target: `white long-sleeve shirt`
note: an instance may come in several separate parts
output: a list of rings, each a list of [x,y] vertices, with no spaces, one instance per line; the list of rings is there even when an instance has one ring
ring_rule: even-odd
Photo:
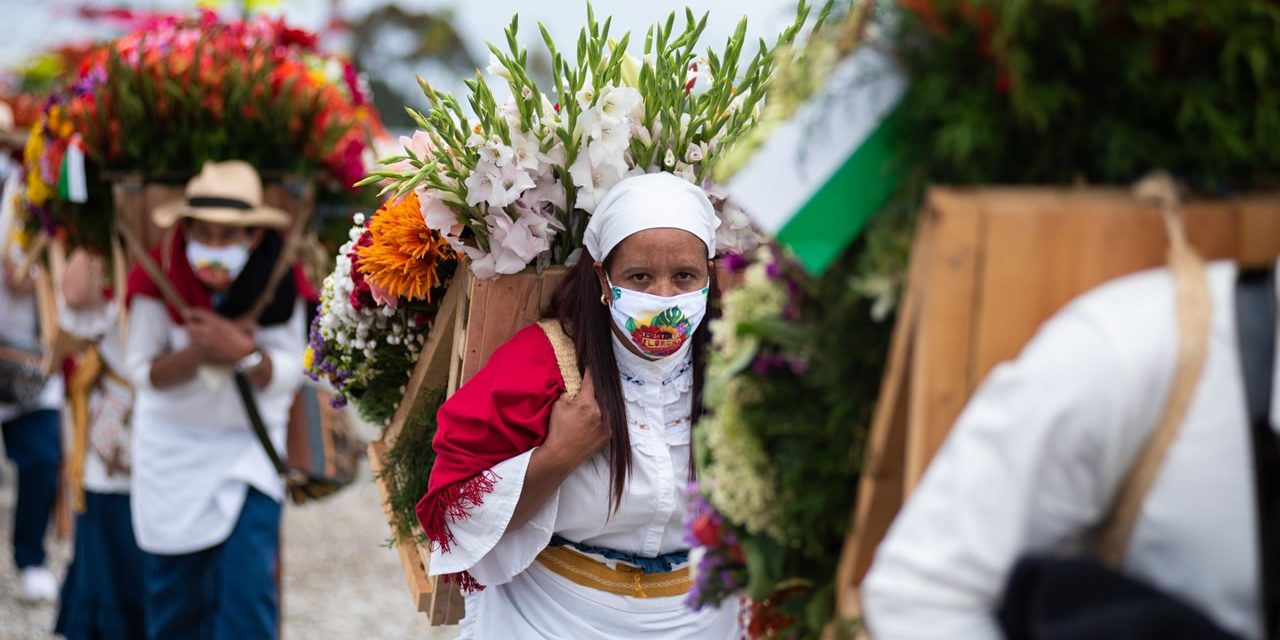
[[[609,465],[604,453],[598,453],[575,470],[527,523],[516,529],[507,528],[519,500],[532,451],[500,463],[492,469],[498,480],[481,505],[472,509],[465,519],[448,523],[455,540],[449,552],[433,551],[430,566],[432,576],[467,571],[487,588],[467,597],[462,637],[481,639],[573,638],[577,640],[648,637],[670,639],[726,639],[739,637],[736,605],[694,612],[685,607],[683,596],[641,599],[607,593],[575,584],[534,561],[556,533],[571,541],[651,558],[689,548],[681,537],[686,507],[683,492],[689,480],[692,391],[692,366],[690,345],[668,358],[651,362],[633,354],[615,340],[614,351],[618,360],[632,450],[632,471],[617,512],[609,514]]]
[[[1118,279],[1077,299],[1046,323],[1015,361],[997,366],[975,394],[880,547],[863,588],[863,604],[872,635],[878,640],[999,639],[993,615],[1010,568],[1022,554],[1079,547],[1086,532],[1097,525],[1165,405],[1176,364],[1176,329],[1172,280],[1166,270],[1156,270]],[[1207,360],[1184,422],[1141,509],[1123,570],[1196,606],[1223,627],[1247,638],[1261,638],[1256,520],[1251,446],[1236,340],[1234,297],[1236,265],[1227,262],[1210,264],[1209,277],[1213,308]]]
[[[253,432],[228,368],[201,367],[194,379],[162,390],[150,384],[151,363],[158,357],[189,345],[187,330],[171,320],[162,301],[138,296],[131,304],[128,340],[127,371],[136,393],[133,414],[133,459],[132,509],[135,534],[142,550],[158,554],[187,554],[225,542],[236,523],[250,485],[278,502],[283,499],[284,485]],[[256,330],[256,344],[272,360],[272,378],[267,387],[256,392],[258,407],[276,450],[283,452],[289,410],[302,380],[302,358],[305,347],[304,315],[299,302],[288,322]]]

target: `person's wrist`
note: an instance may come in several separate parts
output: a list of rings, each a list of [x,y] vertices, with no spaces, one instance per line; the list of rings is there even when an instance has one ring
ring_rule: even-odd
[[[247,373],[260,366],[265,358],[263,353],[255,347],[248,354],[237,360],[233,366],[236,371],[240,373]]]
[[[565,473],[571,472],[577,465],[581,461],[576,461],[573,452],[562,446],[556,441],[548,439],[540,448],[543,452],[543,455],[551,467]]]

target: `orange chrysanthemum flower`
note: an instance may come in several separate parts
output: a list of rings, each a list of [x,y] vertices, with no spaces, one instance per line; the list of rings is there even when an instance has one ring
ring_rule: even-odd
[[[427,227],[421,213],[418,196],[411,193],[396,201],[387,201],[374,215],[370,223],[371,244],[358,248],[359,270],[373,287],[381,290],[391,297],[430,302],[432,289],[440,284],[439,267],[442,262],[456,260],[457,256],[447,242],[435,231]]]

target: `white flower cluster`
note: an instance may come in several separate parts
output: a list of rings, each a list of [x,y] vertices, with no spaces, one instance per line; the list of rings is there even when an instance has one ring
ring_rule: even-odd
[[[323,282],[318,330],[325,344],[328,357],[337,359],[339,367],[355,382],[363,382],[371,375],[377,360],[377,350],[381,343],[394,346],[403,346],[411,356],[416,355],[425,339],[425,332],[414,328],[412,317],[385,305],[376,305],[366,309],[358,309],[350,302],[356,285],[352,275],[351,253],[365,231],[363,215],[357,215],[348,242],[344,243],[337,254],[334,269]]]
[[[544,93],[540,98],[543,113],[527,127],[515,100],[496,107],[509,133],[506,140],[496,135],[473,134],[465,145],[479,154],[474,170],[464,179],[465,203],[451,203],[448,195],[436,189],[417,188],[426,224],[449,240],[454,249],[470,257],[472,271],[480,278],[519,272],[531,264],[545,265],[552,260],[552,243],[557,233],[567,230],[563,219],[582,220],[576,213],[567,215],[569,190],[563,181],[567,175],[574,195],[573,210],[589,216],[613,186],[626,177],[667,170],[698,185],[698,164],[719,146],[721,135],[707,142],[691,143],[678,153],[669,148],[646,167],[638,165],[633,155],[633,140],[650,147],[663,133],[661,121],[649,128],[644,125],[644,99],[634,86],[605,84],[597,93],[589,84],[574,95],[579,110],[570,138],[578,148],[570,164],[561,131],[570,127]],[[720,251],[741,251],[754,246],[755,235],[744,212],[724,201],[721,194],[722,231],[717,238]],[[483,222],[488,248],[461,242],[462,221],[451,204],[462,204],[474,210],[485,204]],[[420,131],[412,138],[401,138],[404,148],[418,158],[435,156],[429,136]],[[489,66],[490,74],[508,79],[507,69],[494,57]],[[675,139],[687,139],[690,116],[684,113]],[[561,263],[568,257],[555,256]],[[710,190],[710,182],[700,185]]]
[[[742,523],[749,531],[766,533],[778,539],[785,539],[785,525],[777,519],[780,501],[770,459],[761,441],[742,417],[753,399],[753,382],[749,376],[737,375],[757,353],[759,346],[757,338],[739,335],[738,325],[780,316],[789,296],[780,282],[769,278],[763,252],[746,271],[742,286],[725,293],[722,317],[712,322],[713,353],[708,376],[709,384],[719,388],[712,391],[722,400],[715,405],[715,414],[699,423],[710,460],[699,472],[709,499],[716,509],[731,520]]]

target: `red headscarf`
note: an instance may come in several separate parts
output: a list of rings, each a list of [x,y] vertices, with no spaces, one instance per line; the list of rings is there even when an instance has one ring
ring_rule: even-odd
[[[167,264],[166,274],[170,283],[189,308],[213,309],[212,295],[207,286],[197,276],[187,260],[185,236],[182,228],[178,227],[171,241],[154,248],[150,253],[152,260],[163,269]],[[127,298],[130,304],[135,297],[140,295],[163,301],[172,321],[177,325],[185,324],[181,313],[168,302],[146,271],[139,265],[134,267],[128,277]],[[295,263],[292,274],[297,297],[314,304],[319,302],[319,296],[306,277],[300,264]],[[168,260],[164,258],[165,245],[169,248]]]

